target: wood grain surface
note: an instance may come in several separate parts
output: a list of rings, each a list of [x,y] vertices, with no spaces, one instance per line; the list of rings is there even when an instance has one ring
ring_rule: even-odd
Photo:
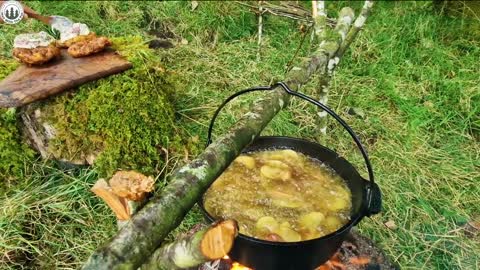
[[[38,67],[22,65],[0,82],[0,107],[19,107],[32,102],[46,98],[52,95],[57,94],[80,85],[112,74],[119,73],[132,67],[132,64],[119,55],[115,51],[107,50],[90,56],[79,58],[74,58],[67,54],[66,50],[62,50],[62,58]]]

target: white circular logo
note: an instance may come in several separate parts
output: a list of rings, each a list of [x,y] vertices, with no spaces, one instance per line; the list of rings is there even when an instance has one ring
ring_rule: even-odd
[[[0,16],[4,22],[8,23],[9,24],[15,24],[22,20],[22,19],[24,15],[24,11],[22,6],[19,2],[15,1],[5,1],[2,5],[0,9]]]

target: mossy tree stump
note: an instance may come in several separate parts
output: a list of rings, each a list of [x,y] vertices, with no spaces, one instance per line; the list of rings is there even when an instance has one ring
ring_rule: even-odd
[[[175,125],[173,100],[176,86],[175,75],[162,66],[161,56],[153,50],[139,37],[130,38],[112,38],[113,47],[133,64],[132,68],[120,74],[113,75],[83,85],[54,97],[25,106],[20,111],[24,133],[33,147],[38,150],[42,157],[61,161],[65,163],[77,165],[93,165],[102,177],[109,177],[118,169],[131,169],[148,174],[158,173],[164,165],[164,152],[170,150],[183,150],[185,146],[181,142],[180,132]]]

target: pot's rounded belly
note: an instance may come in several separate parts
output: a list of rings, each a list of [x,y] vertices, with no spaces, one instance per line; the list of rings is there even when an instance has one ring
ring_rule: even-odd
[[[231,259],[243,265],[255,270],[313,270],[324,263],[336,253],[350,229],[348,229],[327,239],[309,241],[301,244],[290,246],[274,246],[256,242],[244,237],[237,237],[233,248],[229,254]]]

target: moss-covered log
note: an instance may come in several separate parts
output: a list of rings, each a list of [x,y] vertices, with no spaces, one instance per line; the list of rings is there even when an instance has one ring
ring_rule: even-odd
[[[280,109],[287,105],[290,96],[282,90],[278,89],[269,93],[266,97],[258,100],[252,104],[251,110],[247,113],[226,133],[209,146],[194,160],[176,171],[172,176],[168,185],[151,200],[105,245],[94,252],[84,266],[84,269],[136,269],[161,245],[163,240],[172,230],[178,226],[186,214],[200,198],[210,185],[240,153],[242,149],[254,140]],[[299,66],[293,67],[286,77],[285,81],[293,90],[297,90],[308,81],[312,74],[318,72],[318,67],[325,66],[328,60],[319,47],[311,57],[303,60]]]
[[[140,270],[177,269],[184,269],[197,266],[206,262],[223,258],[229,252],[233,245],[234,240],[238,233],[237,224],[234,220],[224,220],[198,230],[178,239],[171,243],[167,244],[156,250],[147,263],[142,266]]]

